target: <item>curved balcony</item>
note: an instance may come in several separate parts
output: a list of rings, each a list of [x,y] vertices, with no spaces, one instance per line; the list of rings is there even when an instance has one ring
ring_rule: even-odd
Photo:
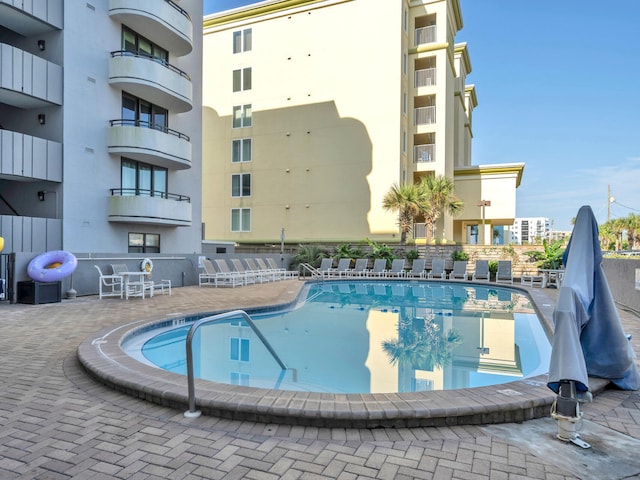
[[[168,63],[145,54],[127,51],[113,51],[111,55],[109,70],[109,83],[118,86],[137,97],[144,98],[152,103],[164,107],[173,112],[182,113],[192,109],[192,83],[188,74]]]
[[[109,16],[127,26],[177,56],[182,56],[191,52],[193,47],[193,25],[191,19],[186,11],[170,0],[109,0]]]
[[[118,120],[111,120],[108,135],[108,153],[120,154],[132,159],[174,170],[181,170],[191,168],[192,148],[189,136],[173,130],[151,125],[147,122],[122,119]]]
[[[119,222],[173,226],[190,226],[192,221],[192,205],[188,196],[154,191],[134,189],[111,189],[111,195],[109,199],[108,220],[112,222]]]

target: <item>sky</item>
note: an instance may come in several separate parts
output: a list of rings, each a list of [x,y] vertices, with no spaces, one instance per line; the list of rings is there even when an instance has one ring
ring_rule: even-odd
[[[456,43],[467,42],[472,68],[466,84],[475,84],[479,104],[473,113],[472,163],[476,165],[524,162],[525,167],[521,185],[517,190],[517,217],[548,217],[554,230],[571,230],[571,222],[582,205],[591,205],[599,223],[640,212],[640,93],[637,86],[640,75],[640,36],[637,32],[640,15],[640,0],[605,2],[598,0],[460,0],[464,26],[456,37]],[[251,0],[204,0],[205,14],[255,3]]]

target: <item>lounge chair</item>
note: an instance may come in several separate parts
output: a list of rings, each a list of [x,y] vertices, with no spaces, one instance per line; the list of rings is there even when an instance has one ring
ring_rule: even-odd
[[[103,274],[100,268],[96,265],[93,266],[99,271],[99,298],[108,297],[116,297],[123,298],[123,288],[124,280],[122,275],[112,274]]]
[[[266,263],[266,261],[261,258],[255,258],[254,261],[257,265],[259,271],[266,275],[269,275],[271,280],[275,281],[278,280],[282,280],[284,277],[284,275],[278,268],[274,269]]]
[[[413,261],[411,270],[407,272],[406,276],[416,278],[422,278],[426,277],[427,273],[425,269],[426,265],[426,259],[415,259]]]
[[[432,268],[427,277],[429,279],[446,279],[445,264],[445,258],[434,258],[432,262]]]
[[[496,276],[496,283],[500,283],[513,284],[512,267],[512,262],[509,260],[502,260],[498,262],[498,266]]]
[[[489,269],[488,260],[476,260],[475,270],[472,276],[472,281],[490,281],[490,273]]]
[[[387,268],[387,259],[375,259],[374,262],[373,268],[367,271],[366,276],[380,277],[384,276],[385,272]]]
[[[285,279],[290,279],[298,276],[298,272],[293,270],[288,270],[284,268],[278,266],[275,260],[268,256],[265,260],[267,264],[272,270],[277,272]]]
[[[356,259],[354,268],[353,268],[348,271],[348,276],[353,277],[359,277],[365,275],[367,270],[368,262],[368,258],[359,258],[361,259]]]
[[[454,261],[453,269],[449,275],[450,280],[468,280],[467,265],[467,261],[462,260]]]
[[[216,259],[214,260],[217,271],[214,278],[214,284],[216,287],[221,286],[230,286],[233,288],[236,286],[242,286],[244,283],[244,275],[235,272],[230,269],[227,263],[224,259]]]
[[[405,259],[394,259],[390,269],[385,271],[385,277],[405,277],[405,272],[404,268],[405,266]]]
[[[338,263],[337,268],[329,270],[329,276],[340,276],[338,277],[346,276],[351,267],[351,258],[341,258]]]
[[[216,271],[211,261],[206,258],[202,260],[203,273],[202,271],[199,275],[199,286],[208,285],[214,285],[215,283]]]
[[[246,269],[244,265],[240,259],[235,258],[230,260],[233,268],[233,270],[237,273],[243,276],[244,281],[244,285],[255,284],[257,280],[258,274],[250,270]]]
[[[331,258],[324,258],[321,260],[321,264],[318,270],[321,276],[324,277],[329,276],[331,269],[332,271],[333,259]]]

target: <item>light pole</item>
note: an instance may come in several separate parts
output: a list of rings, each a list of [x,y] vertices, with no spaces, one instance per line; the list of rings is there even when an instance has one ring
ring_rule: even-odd
[[[285,230],[283,226],[281,229],[281,237],[280,235],[281,243],[280,253],[281,255],[281,268],[284,268],[284,246],[285,234]]]
[[[491,201],[485,200],[480,200],[477,205],[478,206],[482,208],[482,240],[484,245],[488,244],[487,243],[486,241],[485,220],[485,208],[489,206],[491,206]]]

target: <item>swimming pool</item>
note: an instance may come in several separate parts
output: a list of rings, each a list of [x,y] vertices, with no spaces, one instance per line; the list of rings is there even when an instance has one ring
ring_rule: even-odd
[[[340,393],[382,393],[456,389],[494,385],[535,376],[546,372],[550,350],[548,339],[527,296],[515,290],[489,285],[404,281],[381,282],[371,281],[339,282],[306,285],[300,296],[306,300],[292,309],[276,312],[251,312],[252,319],[288,367],[284,373],[252,331],[239,321],[202,326],[195,338],[194,351],[196,377],[220,383],[281,390]],[[175,373],[186,374],[185,336],[190,323],[177,320],[159,329],[149,330],[126,339],[122,348],[134,358]]]

